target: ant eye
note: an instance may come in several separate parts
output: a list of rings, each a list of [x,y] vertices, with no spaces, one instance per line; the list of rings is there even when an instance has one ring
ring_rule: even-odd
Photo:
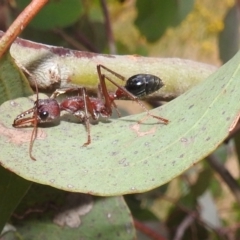
[[[50,114],[46,111],[41,112],[39,114],[39,118],[40,116],[41,120],[46,120],[49,115]]]

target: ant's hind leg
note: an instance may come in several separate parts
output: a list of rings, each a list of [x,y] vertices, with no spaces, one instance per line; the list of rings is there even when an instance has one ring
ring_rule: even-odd
[[[138,124],[140,124],[144,122],[144,121],[150,117],[157,119],[163,123],[163,124],[167,125],[169,122],[169,120],[161,117],[150,114],[148,110],[147,112],[147,115],[145,117],[138,121]]]
[[[104,69],[108,72],[115,76],[123,81],[126,81],[125,77],[112,70],[108,68],[103,65],[99,64],[98,66],[97,64],[97,69],[99,77],[100,79],[100,75],[103,75],[101,69]]]

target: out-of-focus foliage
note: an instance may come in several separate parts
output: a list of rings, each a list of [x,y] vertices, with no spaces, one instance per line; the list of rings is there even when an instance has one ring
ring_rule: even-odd
[[[125,1],[107,1],[115,43],[119,54],[137,54],[149,56],[177,57],[195,60],[217,65],[221,63],[218,56],[218,46],[216,43],[218,40],[218,35],[224,28],[224,18],[228,11],[234,4],[234,0],[224,0],[220,2],[216,0],[212,1],[204,0],[195,0],[192,7],[192,0],[184,1],[170,0],[174,3],[169,7],[172,14],[167,11],[161,7],[156,7],[154,13],[148,9],[152,6],[147,4],[139,10],[137,7],[138,1],[134,0],[129,0]],[[55,25],[60,32],[55,29],[44,31],[40,25],[46,25],[39,20],[38,23],[39,27],[30,25],[23,33],[24,38],[40,42],[82,50],[88,50],[98,52],[109,53],[107,38],[107,34],[104,25],[104,15],[102,11],[100,2],[97,0],[83,0],[78,4],[82,4],[77,14],[78,18],[73,24],[69,26],[69,19],[64,23],[64,18],[59,17],[62,13],[52,13],[50,22],[46,24],[51,26],[51,22],[57,23]],[[148,38],[135,26],[135,21],[148,22],[146,29],[150,36],[157,36],[154,43],[148,42]],[[167,16],[171,16],[168,21],[164,21],[164,17],[157,13],[158,10],[164,12]],[[164,34],[160,37],[158,28],[162,27],[163,24],[165,26]],[[22,6],[27,0],[19,0],[16,2]],[[166,4],[165,1],[156,1],[156,4]],[[161,24],[157,22],[156,18],[161,20]],[[69,27],[60,28],[63,24]],[[140,5],[146,2],[144,1],[139,1]],[[173,17],[173,13],[177,13],[177,16]],[[52,1],[55,5],[59,2]],[[191,12],[187,13],[191,8]]]
[[[223,62],[226,62],[232,58],[238,50],[239,48],[240,39],[239,32],[240,22],[239,7],[235,4],[233,7],[229,9],[224,20],[224,29],[220,32],[219,37],[219,51],[220,57]]]
[[[238,15],[239,7],[234,5],[234,0],[213,1],[205,0],[175,0],[163,1],[126,0],[124,1],[106,1],[110,16],[110,21],[113,31],[114,40],[118,54],[139,54],[149,56],[174,57],[186,58],[213,64],[219,65],[232,57],[239,47],[239,22]],[[172,239],[183,229],[182,239],[222,239],[239,238],[239,206],[236,200],[225,184],[208,165],[205,161],[194,166],[182,175],[169,183],[148,193],[129,196],[125,196],[134,217],[150,225],[154,232]],[[70,1],[64,0],[56,1],[52,0],[33,21],[24,32],[22,36],[28,39],[43,43],[58,45],[70,48],[105,53],[109,53],[109,45],[104,20],[104,15],[99,1],[95,0]],[[100,220],[96,216],[91,223],[91,215],[86,217],[88,224],[82,234],[88,233],[90,227],[95,226],[95,231],[99,233],[98,237],[102,237],[102,232],[112,237],[117,230],[124,235],[124,239],[133,239],[133,230],[128,211],[121,199],[113,199],[109,202],[102,200],[99,209]],[[44,209],[45,205],[50,206],[56,212],[60,209],[54,209],[56,202],[55,195],[44,202],[42,197],[31,198],[31,205],[28,201],[21,203],[25,208],[22,213],[23,219],[17,221],[16,216],[11,219],[12,224],[24,226],[20,230],[32,225],[28,222],[33,219],[37,221],[35,229],[39,228],[38,232],[43,232],[44,226],[40,224],[45,221],[52,227],[56,228],[49,220],[49,216],[43,211],[38,213],[33,210]],[[226,163],[233,176],[239,181],[239,163],[235,160],[240,156],[237,156],[232,142],[228,145],[223,145],[214,153],[222,163]],[[14,20],[28,0],[18,0],[10,7],[5,5],[1,10],[1,26],[9,24],[9,19]],[[125,225],[121,228],[114,228],[114,224],[120,222],[121,218]],[[17,231],[14,238],[6,234],[2,239],[15,239],[19,236]],[[49,197],[54,191],[49,194],[49,188],[42,187],[43,191]],[[142,236],[137,239],[146,239],[146,236]],[[65,235],[69,229],[64,228],[59,231],[66,230]],[[0,177],[0,185],[4,182]],[[163,226],[159,232],[159,225]],[[23,233],[22,239],[26,239]],[[186,230],[182,227],[187,225]],[[237,149],[239,153],[239,143]],[[109,226],[105,223],[109,221]],[[134,109],[130,112],[134,113]]]
[[[176,26],[181,23],[181,22],[187,15],[192,9],[194,0],[179,0],[181,1],[171,0],[167,1],[161,0],[157,1],[153,0],[149,0],[146,5],[146,2],[141,0],[137,0],[136,3],[137,17],[135,23],[137,27],[140,31],[142,35],[146,37],[147,41],[152,42],[157,41],[163,35],[167,28],[174,26]]]
[[[77,22],[80,17],[82,13],[82,5],[80,1],[78,0],[71,0],[71,4],[68,0],[62,0],[60,1],[50,1],[30,23],[29,26],[31,26],[39,30],[50,30],[54,28],[62,28],[70,26]],[[27,0],[21,0],[17,2],[17,6],[20,11],[24,9],[29,3],[29,1]]]

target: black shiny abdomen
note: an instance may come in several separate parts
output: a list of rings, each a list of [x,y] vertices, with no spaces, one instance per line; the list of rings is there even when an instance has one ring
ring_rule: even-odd
[[[129,78],[126,83],[125,88],[131,93],[139,98],[143,97],[152,93],[158,90],[164,85],[161,79],[156,76],[149,74],[138,74]]]

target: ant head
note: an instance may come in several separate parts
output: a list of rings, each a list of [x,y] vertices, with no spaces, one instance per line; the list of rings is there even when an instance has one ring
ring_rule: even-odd
[[[35,102],[34,107],[22,113],[16,117],[13,123],[14,128],[15,127],[20,127],[28,125],[34,125],[34,122],[42,123],[43,122],[50,122],[54,120],[56,118],[60,116],[60,110],[58,102],[54,99],[40,99],[36,101]],[[30,117],[25,117],[30,114],[32,113],[34,114]]]
[[[59,117],[60,115],[60,108],[58,102],[54,99],[48,98],[50,99],[40,99],[36,101],[34,107],[36,110],[37,116],[37,120],[39,123],[46,122],[50,122]]]

